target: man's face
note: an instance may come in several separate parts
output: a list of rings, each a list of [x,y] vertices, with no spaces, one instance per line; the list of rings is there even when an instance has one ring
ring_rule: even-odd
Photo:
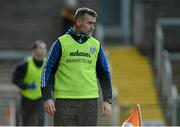
[[[35,55],[42,58],[45,57],[47,51],[46,50],[46,45],[43,43],[42,43],[38,45],[36,49],[34,49],[34,51]]]
[[[77,26],[79,30],[79,32],[85,33],[86,34],[90,36],[91,36],[95,28],[96,19],[97,18],[90,15],[86,14],[85,13],[84,17],[81,18],[77,20]]]

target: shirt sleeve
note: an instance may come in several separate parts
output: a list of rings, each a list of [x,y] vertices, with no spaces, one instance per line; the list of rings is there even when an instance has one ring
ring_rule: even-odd
[[[18,65],[15,69],[13,73],[12,82],[21,89],[27,89],[28,87],[28,85],[24,83],[24,79],[27,71],[27,67],[28,65],[27,61],[24,61]]]
[[[55,74],[58,67],[61,56],[61,45],[59,41],[60,40],[56,40],[51,47],[47,57],[46,64],[45,64],[41,78],[41,88],[42,96],[44,100],[50,99],[52,98],[52,94],[51,93],[54,87],[54,84]]]
[[[97,76],[99,80],[100,86],[102,90],[103,98],[104,101],[109,101],[107,100],[112,99],[112,91],[111,80],[111,76],[110,72],[106,58],[106,57],[102,48],[102,46],[100,46],[100,48],[97,61],[96,70]]]

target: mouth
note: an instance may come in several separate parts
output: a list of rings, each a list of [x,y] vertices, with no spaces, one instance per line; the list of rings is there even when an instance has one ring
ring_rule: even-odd
[[[91,30],[87,32],[92,33],[94,32]]]

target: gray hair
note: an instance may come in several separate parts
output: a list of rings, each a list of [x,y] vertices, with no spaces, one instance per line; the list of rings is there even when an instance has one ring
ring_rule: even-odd
[[[98,16],[96,12],[97,11],[95,11],[91,9],[86,7],[81,7],[83,8],[78,8],[75,13],[74,18],[74,22],[77,18],[81,18],[86,14],[87,14],[91,16],[96,17]]]

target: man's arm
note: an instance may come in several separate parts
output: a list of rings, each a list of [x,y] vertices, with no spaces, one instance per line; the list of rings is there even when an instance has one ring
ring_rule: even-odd
[[[14,73],[13,71],[13,75],[12,82],[21,89],[27,89],[28,87],[28,85],[23,82],[24,79],[27,71],[27,67],[28,65],[27,61],[22,61],[24,62],[20,64],[16,67]]]
[[[109,102],[111,99],[112,101],[112,93],[111,80],[111,76],[107,61],[103,50],[101,46],[99,52],[98,56],[96,69],[97,75],[97,76],[99,80],[103,95],[103,100]]]
[[[51,47],[50,51],[49,51],[45,66],[44,67],[41,79],[41,87],[42,95],[44,100],[52,99],[52,95],[51,93],[53,89],[55,76],[56,71],[58,67],[61,56],[61,46],[59,40],[56,40]]]
[[[96,68],[97,76],[99,79],[100,84],[102,91],[103,97],[103,101],[104,101],[101,106],[101,111],[103,116],[105,116],[111,114],[111,110],[112,98],[112,92],[111,81],[111,77],[109,69],[105,55],[103,50],[101,46],[99,52],[98,56]]]

